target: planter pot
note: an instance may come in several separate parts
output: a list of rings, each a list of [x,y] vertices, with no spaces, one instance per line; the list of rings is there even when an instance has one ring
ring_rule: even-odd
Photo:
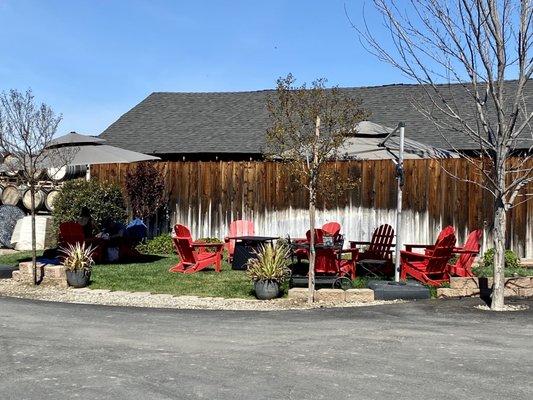
[[[75,271],[66,271],[67,283],[71,286],[75,288],[80,288],[88,286],[90,279],[90,275],[91,275],[90,271],[77,270]]]
[[[279,283],[275,282],[265,281],[255,281],[254,284],[255,293],[257,298],[261,300],[270,300],[278,297],[280,292],[280,288]]]

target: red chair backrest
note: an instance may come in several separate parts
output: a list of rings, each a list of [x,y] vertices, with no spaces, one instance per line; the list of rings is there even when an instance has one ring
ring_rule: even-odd
[[[322,226],[322,230],[325,234],[330,236],[335,237],[339,236],[341,228],[341,225],[337,222],[328,222]]]
[[[82,225],[76,222],[65,222],[60,224],[59,230],[60,236],[60,241],[63,245],[68,244],[74,245],[77,243],[81,244],[85,242],[85,236],[84,231]]]
[[[463,247],[464,251],[465,250],[471,251],[479,253],[480,247],[480,241],[483,235],[483,231],[480,229],[471,232],[468,237]],[[477,254],[469,253],[465,253],[460,256],[455,264],[456,267],[463,268],[466,270],[470,269],[471,266]]]
[[[452,256],[452,253],[456,242],[456,238],[454,233],[449,233],[437,241],[430,257],[426,262],[426,270],[431,273],[443,273],[446,271],[448,262]]]
[[[229,228],[229,237],[246,236],[252,236],[255,234],[254,229],[254,225],[253,221],[243,220],[237,220],[231,222]],[[230,240],[227,247],[230,254],[234,253],[235,244],[235,240]]]
[[[392,244],[394,237],[394,230],[390,224],[384,224],[375,229],[367,252],[371,254],[378,259],[386,260],[392,257],[390,250],[391,250]]]
[[[455,234],[455,228],[452,226],[446,226],[439,234],[436,241],[435,245],[447,236],[451,234]]]
[[[324,232],[323,230],[319,228],[315,228],[314,233],[315,231],[314,239],[314,243],[317,244],[322,244],[323,242]],[[309,229],[306,233],[306,237],[308,242],[310,242],[311,236],[310,230]]]
[[[197,261],[197,254],[194,250],[192,244],[193,242],[190,231],[185,225],[176,224],[174,228],[174,233],[173,240],[177,251],[180,257],[183,262],[188,263],[195,264]]]

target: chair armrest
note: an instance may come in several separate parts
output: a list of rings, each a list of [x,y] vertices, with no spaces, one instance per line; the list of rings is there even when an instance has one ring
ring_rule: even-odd
[[[354,247],[358,245],[369,245],[372,243],[369,241],[349,241],[351,247]]]
[[[213,243],[197,242],[193,242],[192,245],[194,247],[202,248],[209,247],[217,247],[222,248],[224,245],[224,243]]]
[[[431,257],[424,254],[405,251],[401,251],[401,253],[400,254],[402,259],[407,259],[412,258],[422,260],[430,258]]]
[[[455,248],[452,252],[452,253],[459,254],[479,254],[479,251],[470,250],[466,250],[462,248]]]
[[[421,248],[426,249],[434,247],[434,245],[432,244],[404,244],[405,247],[407,252],[412,252],[412,249],[417,248]]]

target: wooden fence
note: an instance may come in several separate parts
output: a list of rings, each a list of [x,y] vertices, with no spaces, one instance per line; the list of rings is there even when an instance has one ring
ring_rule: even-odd
[[[295,186],[281,163],[256,161],[244,162],[199,162],[157,162],[157,166],[164,174],[169,195],[170,223],[180,222],[190,227],[194,237],[225,237],[230,221],[236,219],[253,219],[258,234],[302,237],[308,228],[307,200],[306,191]],[[442,227],[452,224],[458,232],[458,242],[462,243],[470,230],[480,228],[485,230],[483,248],[491,247],[489,232],[493,213],[492,196],[476,185],[455,179],[450,174],[480,182],[479,172],[464,159],[438,160],[409,160],[405,162],[404,208],[402,233],[406,243],[432,243]],[[378,223],[395,223],[396,192],[395,167],[391,160],[377,161],[349,161],[332,164],[343,179],[352,179],[357,185],[355,189],[337,195],[327,203],[321,200],[318,215],[318,224],[333,220],[340,222],[347,240],[367,240]],[[513,249],[523,257],[533,258],[533,200],[519,205],[509,212],[506,246]],[[109,164],[91,167],[91,176],[96,179],[118,183],[123,183],[126,171],[135,165]],[[528,192],[533,191],[531,184]]]

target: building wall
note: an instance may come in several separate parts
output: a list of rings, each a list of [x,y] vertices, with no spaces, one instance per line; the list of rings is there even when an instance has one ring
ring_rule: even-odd
[[[225,237],[229,223],[235,219],[253,219],[258,234],[303,237],[308,228],[307,200],[306,191],[295,185],[282,163],[257,161],[243,162],[220,161],[216,162],[184,162],[169,161],[156,163],[164,174],[169,194],[169,209],[172,223],[180,222],[190,227],[194,237]],[[432,243],[441,229],[448,224],[454,225],[458,233],[458,242],[462,243],[470,230],[480,228],[485,229],[484,248],[491,247],[489,232],[493,212],[491,195],[478,186],[453,178],[452,174],[476,182],[480,181],[479,171],[465,159],[445,160],[409,160],[405,162],[404,208],[402,232],[405,243]],[[333,190],[326,191],[327,195],[319,200],[318,225],[333,220],[341,223],[347,240],[367,240],[376,226],[383,223],[395,224],[396,193],[395,166],[390,160],[380,161],[347,161],[332,163],[328,168],[336,168],[342,179],[354,181],[357,186],[348,192],[335,194]],[[533,258],[533,201],[520,204],[509,212],[507,246],[523,257]],[[93,166],[91,173],[93,178],[119,183],[123,182],[126,171],[135,165],[110,165]],[[533,184],[529,184],[529,193],[533,192]]]

